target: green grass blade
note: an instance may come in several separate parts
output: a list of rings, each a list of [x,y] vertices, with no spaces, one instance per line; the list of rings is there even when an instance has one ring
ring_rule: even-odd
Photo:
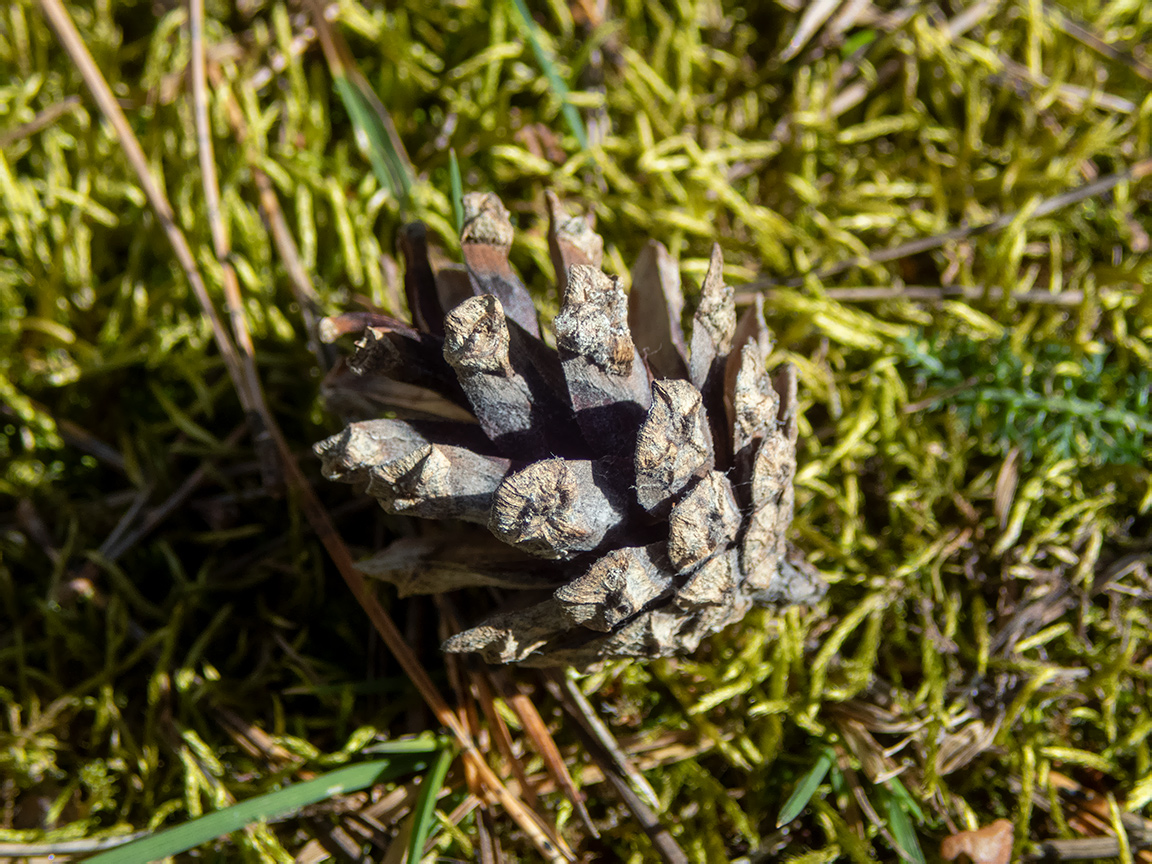
[[[372,109],[369,99],[345,75],[335,74],[333,80],[337,91],[356,130],[362,133],[367,143],[366,154],[379,182],[402,202],[408,200],[411,184],[403,160],[397,152],[381,120]]]
[[[302,807],[422,769],[429,763],[421,754],[408,754],[401,758],[376,760],[339,769],[287,788],[255,797],[95,856],[86,860],[103,864],[142,864],[178,854],[253,823],[264,822],[286,815]]]
[[[417,802],[414,809],[414,824],[410,840],[408,860],[411,864],[418,864],[423,854],[423,850],[434,819],[436,802],[448,770],[455,756],[454,749],[445,744],[432,768],[428,772],[422,781]]]
[[[795,789],[782,808],[776,824],[777,829],[792,821],[801,813],[811,800],[817,789],[823,781],[833,764],[833,754],[831,750],[824,749],[813,766],[798,783]]]
[[[898,777],[891,777],[885,784],[903,810],[919,823],[926,821],[926,816],[920,805],[899,779]]]
[[[560,101],[562,113],[569,128],[583,150],[587,150],[589,145],[586,130],[581,116],[576,108],[567,99],[569,89],[557,70],[551,57],[544,47],[537,35],[538,27],[529,12],[523,0],[513,0],[527,38],[538,63],[554,93]]]
[[[452,203],[457,232],[462,232],[464,219],[462,202],[463,194],[462,178],[457,157],[454,148],[449,149],[449,163]]]
[[[891,794],[886,794],[885,799],[889,828],[899,848],[897,850],[904,859],[915,864],[925,864],[925,859],[913,825],[898,796]]]
[[[441,748],[442,744],[439,740],[429,735],[422,735],[420,738],[386,741],[365,747],[359,752],[370,755],[383,754],[390,755],[413,754],[433,754]]]

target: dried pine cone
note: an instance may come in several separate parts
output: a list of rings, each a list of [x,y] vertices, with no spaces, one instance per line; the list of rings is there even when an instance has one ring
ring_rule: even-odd
[[[480,653],[488,662],[580,666],[615,657],[655,657],[693,651],[703,637],[741,619],[753,604],[811,602],[824,588],[813,568],[788,553],[785,536],[792,515],[796,433],[796,377],[790,366],[770,377],[765,368],[770,339],[758,306],[737,323],[732,289],[723,283],[720,247],[714,247],[688,347],[679,323],[683,304],[677,268],[662,244],[651,240],[633,269],[631,294],[626,297],[617,278],[601,273],[603,242],[582,217],[568,217],[551,194],[549,243],[564,303],[554,323],[557,350],[542,342],[533,300],[507,261],[513,233],[507,212],[495,195],[466,195],[462,267],[451,265],[432,272],[421,225],[408,226],[400,239],[413,326],[381,315],[348,315],[326,320],[326,338],[361,331],[348,373],[340,370],[328,388],[346,407],[369,400],[415,418],[358,421],[316,446],[327,478],[364,485],[388,512],[486,525],[489,534],[457,524],[439,534],[399,541],[359,566],[367,573],[397,583],[402,594],[433,593],[479,584],[514,590],[519,603],[446,641],[445,651]]]

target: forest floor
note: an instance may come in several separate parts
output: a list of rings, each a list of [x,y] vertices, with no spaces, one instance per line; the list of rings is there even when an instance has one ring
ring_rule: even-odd
[[[16,0],[0,10],[0,703],[0,856],[62,859],[223,810],[238,821],[186,838],[182,860],[399,860],[409,844],[445,860],[530,860],[729,861],[935,860],[970,842],[980,864],[1039,854],[1146,860],[1152,839],[1152,399],[1152,5],[1087,1],[1075,15],[1051,0],[925,4],[591,0],[341,3],[223,2],[173,2]],[[715,240],[742,306],[761,302],[776,341],[770,362],[796,365],[802,413],[792,539],[830,583],[815,607],[753,612],[688,655],[554,678],[446,664],[438,646],[465,600],[398,599],[386,585],[359,592],[347,564],[411,529],[350,490],[323,481],[310,445],[341,428],[320,390],[339,353],[316,339],[320,317],[371,306],[407,316],[394,238],[405,221],[423,219],[439,255],[458,257],[455,190],[498,191],[518,227],[511,257],[549,322],[559,305],[547,242],[546,189],[595,215],[608,271],[623,276],[649,237],[663,241],[680,267],[691,312]],[[608,761],[559,707],[578,703],[583,693],[624,754]],[[48,23],[70,15],[103,83],[86,82],[79,50]],[[119,108],[139,143],[140,161],[105,112]],[[470,729],[491,772],[458,747]],[[156,192],[172,203],[172,224],[156,213]]]

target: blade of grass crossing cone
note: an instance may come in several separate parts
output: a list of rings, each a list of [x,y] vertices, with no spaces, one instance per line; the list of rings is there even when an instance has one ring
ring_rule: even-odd
[[[402,202],[406,202],[410,193],[411,183],[407,175],[403,161],[393,146],[386,129],[371,108],[369,101],[349,78],[341,74],[335,74],[333,79],[336,90],[347,111],[357,134],[357,139],[361,144],[379,182]]]
[[[454,148],[449,149],[449,163],[452,205],[456,229],[458,235],[463,231],[464,223],[463,200],[463,189],[462,178],[458,161]]]
[[[376,760],[343,768],[277,791],[258,796],[95,856],[87,860],[103,864],[142,864],[176,855],[254,823],[266,822],[291,813],[303,807],[372,786],[427,767],[431,758],[426,752],[407,754],[399,758]]]
[[[448,770],[456,754],[453,748],[446,745],[439,752],[437,759],[422,781],[417,802],[414,811],[414,824],[410,839],[408,862],[415,864],[421,860],[425,844],[435,818],[436,803]]]
[[[776,825],[777,829],[796,819],[809,803],[833,764],[834,756],[832,750],[824,749],[813,766],[801,779],[781,810]]]
[[[526,36],[539,65],[556,97],[560,100],[562,113],[569,128],[583,150],[588,150],[588,139],[583,120],[576,107],[568,101],[569,88],[558,72],[550,54],[544,47],[537,34],[539,29],[529,12],[523,0],[512,0]]]

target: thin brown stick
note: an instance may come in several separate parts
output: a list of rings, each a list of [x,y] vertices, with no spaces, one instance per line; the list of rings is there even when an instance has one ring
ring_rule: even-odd
[[[251,401],[240,372],[240,364],[236,349],[222,323],[209,296],[190,247],[175,219],[175,215],[165,193],[149,170],[147,159],[124,114],[92,57],[61,0],[40,0],[41,9],[65,50],[71,58],[102,113],[110,123],[131,167],[136,174],[143,190],[162,227],[180,266],[184,271],[205,316],[208,320],[224,362],[229,371],[242,403]]]
[[[773,287],[797,288],[803,285],[807,277],[821,281],[855,268],[888,262],[942,247],[947,243],[998,232],[1010,226],[1020,215],[1021,211],[1012,211],[981,225],[959,227],[939,234],[914,240],[886,249],[877,250],[866,256],[849,259],[813,272],[809,276],[785,280],[759,279],[744,286],[745,290],[761,291]],[[1042,218],[1060,209],[1107,192],[1123,182],[1139,180],[1152,173],[1152,158],[1146,158],[1119,172],[1102,177],[1095,181],[1043,200],[1033,209],[1028,218],[1033,219]]]
[[[1053,24],[1067,35],[1080,42],[1103,56],[1120,63],[1130,69],[1134,74],[1147,81],[1152,82],[1152,68],[1141,62],[1130,53],[1123,51],[1108,43],[1087,28],[1083,23],[1073,20],[1068,11],[1053,8],[1051,4],[1045,4]]]
[[[565,842],[505,787],[483,758],[469,734],[450,709],[398,629],[370,591],[327,513],[295,460],[294,454],[274,421],[258,386],[255,392],[249,390],[237,351],[215,310],[189,246],[175,218],[165,193],[149,171],[147,160],[131,128],[61,0],[40,0],[41,9],[80,73],[99,108],[111,124],[151,206],[159,218],[178,261],[212,327],[212,332],[239,397],[258,413],[279,454],[288,484],[295,490],[307,518],[354,595],[401,666],[440,721],[454,736],[467,759],[473,760],[480,778],[549,861],[575,860]]]
[[[331,360],[321,344],[318,333],[320,315],[319,296],[300,258],[299,250],[288,226],[271,180],[259,166],[258,160],[247,146],[249,129],[241,110],[234,97],[229,92],[225,98],[225,108],[228,120],[235,136],[248,153],[247,160],[257,189],[260,206],[275,246],[285,267],[292,292],[299,305],[307,336],[307,346],[316,358],[320,369],[326,371],[331,365]],[[206,71],[214,87],[220,89],[224,77],[218,66],[209,65]]]
[[[77,96],[71,96],[46,108],[38,113],[28,122],[0,134],[0,150],[18,141],[35,134],[53,124],[56,120],[80,106],[82,100]]]
[[[548,688],[558,699],[565,710],[577,720],[576,729],[587,750],[625,805],[649,837],[661,859],[667,864],[688,864],[687,856],[657,815],[633,789],[633,787],[617,767],[616,760],[605,748],[599,737],[591,733],[585,724],[585,718],[563,689],[553,681],[548,681]]]
[[[501,689],[506,702],[520,720],[534,747],[541,756],[548,771],[574,806],[581,821],[592,836],[599,837],[599,832],[592,821],[584,803],[585,797],[577,787],[557,746],[532,700],[503,674],[496,674],[493,679]]]
[[[569,702],[578,720],[601,745],[615,767],[629,782],[636,793],[652,808],[659,809],[660,803],[655,791],[648,781],[632,763],[606,725],[597,714],[585,695],[571,678],[560,672],[553,670],[547,674],[550,685],[559,688],[563,695],[559,700]]]
[[[949,285],[937,286],[896,284],[891,286],[867,286],[825,289],[824,295],[829,299],[844,303],[863,303],[902,300],[933,303],[953,298],[972,300],[986,299],[993,302],[1001,300],[1005,290],[999,286],[969,286]],[[1077,290],[1062,291],[1056,294],[1042,289],[1009,294],[1011,300],[1018,303],[1046,306],[1073,307],[1080,305],[1084,299],[1084,292]],[[750,291],[737,293],[735,297],[736,306],[749,306],[762,301],[773,293],[770,289],[759,292]],[[1102,299],[1114,292],[1101,292]]]

